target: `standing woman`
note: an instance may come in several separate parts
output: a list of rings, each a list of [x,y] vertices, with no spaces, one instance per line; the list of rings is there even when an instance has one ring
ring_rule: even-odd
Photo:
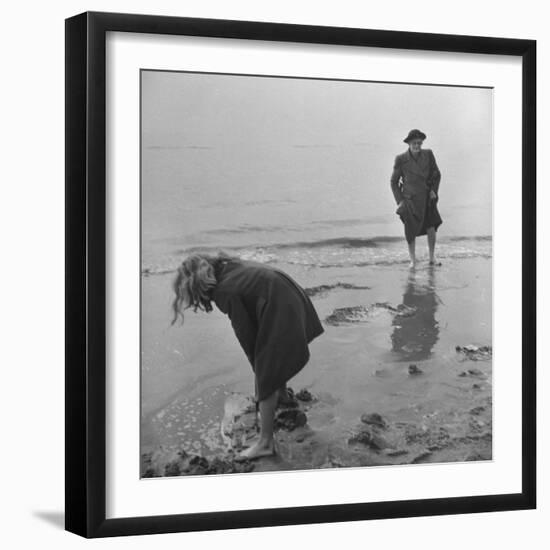
[[[437,208],[439,184],[441,177],[433,152],[429,149],[422,149],[423,142],[426,138],[426,134],[417,129],[412,129],[404,140],[409,146],[407,151],[398,155],[395,159],[393,171],[391,177],[391,188],[398,207],[396,211],[404,225],[405,235],[408,245],[411,269],[416,266],[415,243],[416,236],[427,235],[429,250],[429,265],[435,265],[435,254],[436,232],[442,221]]]
[[[243,260],[220,253],[216,256],[198,254],[187,257],[178,269],[173,288],[176,296],[173,303],[174,323],[179,317],[183,318],[183,310],[191,307],[195,310],[212,311],[212,302],[230,319],[233,330],[251,365],[255,375],[256,400],[259,404],[260,418],[260,439],[239,455],[238,459],[252,459],[275,454],[273,434],[274,415],[279,395],[286,387],[286,382],[300,371],[308,362],[310,355],[308,344],[315,338],[324,332],[323,328],[311,301],[304,291],[289,275],[274,267],[248,260]]]

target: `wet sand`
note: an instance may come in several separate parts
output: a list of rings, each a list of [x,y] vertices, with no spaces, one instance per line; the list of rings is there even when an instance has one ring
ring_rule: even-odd
[[[260,459],[246,466],[233,467],[231,443],[221,432],[225,405],[239,403],[254,391],[252,370],[236,340],[227,317],[216,311],[209,314],[187,312],[184,327],[169,327],[170,274],[142,277],[142,416],[141,421],[142,475],[179,475],[253,470],[257,471],[484,460],[492,459],[492,354],[490,348],[475,349],[492,344],[491,258],[448,258],[443,265],[431,269],[424,261],[415,272],[409,272],[405,264],[359,267],[311,268],[280,264],[309,291],[326,331],[310,345],[311,359],[304,369],[288,384],[297,390],[305,387],[316,399],[298,404],[307,416],[307,424],[290,431],[281,428],[276,434],[279,450],[278,457]],[[251,418],[245,407],[237,417],[246,430]],[[177,460],[181,467],[167,467]]]

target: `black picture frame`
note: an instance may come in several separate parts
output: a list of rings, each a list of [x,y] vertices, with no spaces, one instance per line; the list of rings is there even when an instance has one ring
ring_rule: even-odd
[[[532,40],[403,32],[242,21],[88,12],[66,19],[66,402],[66,480],[66,530],[85,537],[97,537],[331,522],[528,509],[536,508],[536,103],[536,42]],[[106,35],[108,31],[341,45],[519,56],[522,61],[522,232],[522,489],[520,493],[480,496],[269,509],[106,519],[106,412],[106,120]]]

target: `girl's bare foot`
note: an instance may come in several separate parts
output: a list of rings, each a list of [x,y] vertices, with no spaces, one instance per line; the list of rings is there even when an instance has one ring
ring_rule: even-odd
[[[266,442],[259,440],[250,447],[242,451],[235,459],[237,461],[252,460],[263,457],[269,456],[273,456],[275,453],[275,445],[273,440]]]
[[[413,270],[414,269],[416,268],[416,263],[415,261],[411,261],[409,264],[409,269]]]
[[[245,439],[242,443],[243,448],[249,448],[257,444],[260,440],[260,436],[257,432],[256,434],[248,434]]]

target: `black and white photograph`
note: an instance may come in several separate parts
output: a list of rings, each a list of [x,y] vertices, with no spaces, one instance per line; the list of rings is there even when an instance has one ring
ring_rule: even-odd
[[[335,550],[346,544],[383,550],[515,550],[548,539],[550,478],[543,470],[550,459],[550,402],[543,395],[550,382],[549,322],[550,218],[544,211],[550,192],[538,160],[550,147],[550,35],[542,2],[527,0],[514,8],[471,0],[452,5],[436,1],[340,2],[221,0],[98,2],[30,0],[5,4],[2,39],[2,234],[3,422],[2,546],[9,549],[87,550],[99,538],[103,549],[285,550],[289,547]]]
[[[142,478],[338,468],[389,467],[492,460],[493,175],[493,88],[483,87],[141,69],[140,78],[141,317],[140,322],[140,469]]]

